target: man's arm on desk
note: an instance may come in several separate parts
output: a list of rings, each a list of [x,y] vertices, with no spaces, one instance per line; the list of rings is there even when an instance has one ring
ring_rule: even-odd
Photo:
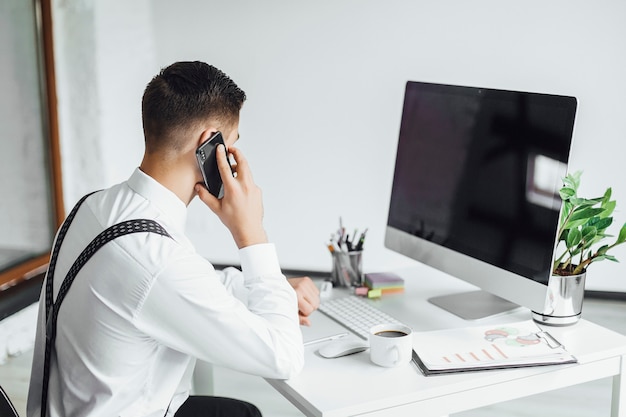
[[[320,301],[319,290],[311,278],[306,275],[301,277],[292,277],[287,279],[290,284],[294,289],[297,295],[299,315],[299,320],[301,325],[310,326],[311,322],[308,316],[314,312],[319,307]],[[240,300],[245,301],[247,297],[247,291],[242,287],[243,275],[239,269],[228,267],[223,270],[217,272],[225,286]]]

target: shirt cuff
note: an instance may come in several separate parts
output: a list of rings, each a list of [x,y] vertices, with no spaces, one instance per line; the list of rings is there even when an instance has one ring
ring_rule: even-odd
[[[274,275],[280,275],[282,278],[282,274],[274,244],[270,243],[262,243],[264,244],[259,244],[248,246],[239,250],[242,269],[242,271],[246,280],[250,278],[253,279],[263,276]]]

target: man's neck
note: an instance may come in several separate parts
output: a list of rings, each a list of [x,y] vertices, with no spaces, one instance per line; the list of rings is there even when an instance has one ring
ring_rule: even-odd
[[[182,164],[178,164],[173,161],[168,161],[158,160],[154,157],[145,156],[140,166],[141,171],[150,176],[166,188],[173,192],[187,206],[195,196],[194,186],[196,178],[194,172],[187,168]]]

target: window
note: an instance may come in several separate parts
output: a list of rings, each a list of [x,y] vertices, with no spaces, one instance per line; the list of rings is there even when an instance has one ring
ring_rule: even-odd
[[[3,57],[0,64],[0,149],[0,290],[17,285],[45,267],[54,235],[64,216],[61,181],[52,44],[51,11],[50,0],[7,0],[0,3],[0,51]]]

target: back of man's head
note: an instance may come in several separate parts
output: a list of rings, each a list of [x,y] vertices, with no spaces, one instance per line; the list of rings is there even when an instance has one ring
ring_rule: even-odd
[[[183,148],[188,137],[199,124],[211,121],[228,127],[238,121],[240,110],[246,98],[245,94],[228,76],[218,69],[203,62],[194,62],[177,62],[165,68],[149,82],[145,90],[142,101],[142,114],[144,134],[146,143],[146,151],[150,153],[164,150],[169,151],[176,151]]]

